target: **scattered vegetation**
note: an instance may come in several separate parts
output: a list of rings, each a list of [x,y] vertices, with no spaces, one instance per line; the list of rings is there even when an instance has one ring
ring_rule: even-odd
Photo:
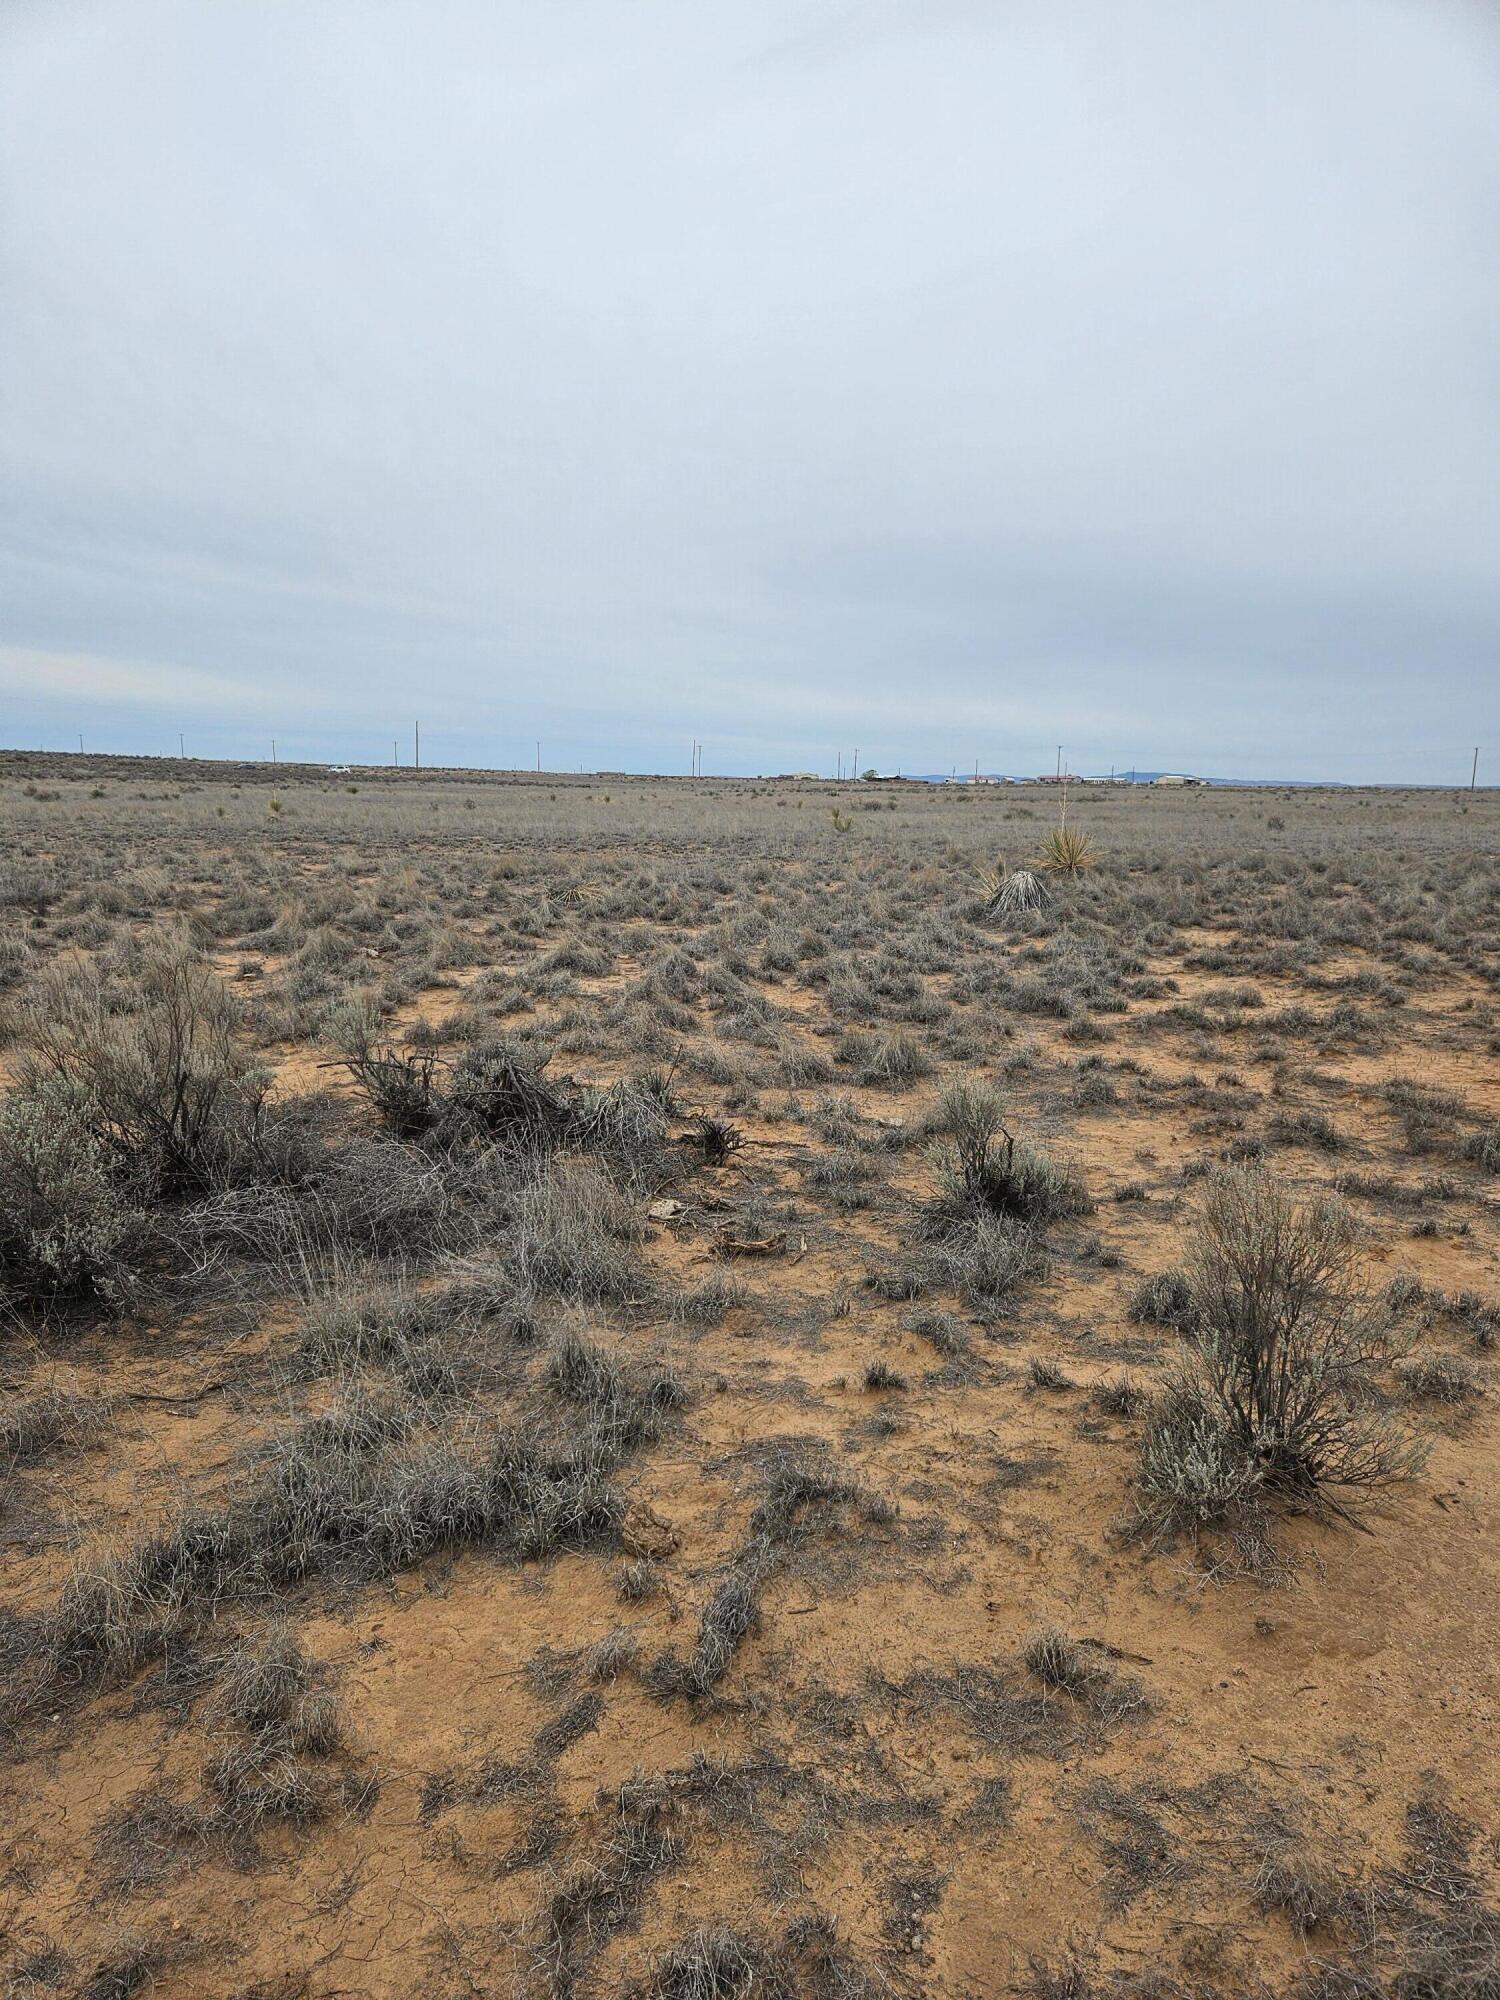
[[[1100,787],[1021,869],[983,868],[1048,826],[1036,794],[992,786],[826,788],[364,771],[357,786],[280,766],[273,817],[263,772],[171,778],[150,762],[66,773],[11,752],[0,773],[13,839],[0,869],[0,1519],[8,1553],[0,1651],[15,1839],[0,1985],[19,1994],[214,1986],[249,2000],[289,1982],[550,1995],[847,2000],[997,1981],[1044,1992],[1393,1999],[1490,1991],[1497,1938],[1490,1848],[1433,1790],[1395,1827],[1400,1772],[1432,1765],[1482,1820],[1494,1762],[1470,1711],[1491,1587],[1482,1532],[1500,1309],[1493,1291],[1494,871],[1479,794],[1462,825],[1437,795],[1251,794]],[[1325,1624],[1381,1639],[1355,1718],[1325,1668]],[[1005,1964],[984,1908],[1017,1837],[1063,1901],[1008,1890]],[[1408,1745],[1413,1676],[1450,1688],[1443,1727]],[[1416,1472],[1427,1445],[1432,1472],[1378,1514],[1367,1498]],[[1251,1750],[1225,1763],[1222,1717]]]

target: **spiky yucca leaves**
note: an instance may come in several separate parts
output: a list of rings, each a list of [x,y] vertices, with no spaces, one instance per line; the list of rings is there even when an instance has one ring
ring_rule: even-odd
[[[1050,899],[1048,891],[1035,873],[1023,868],[1004,874],[997,870],[991,878],[987,893],[988,908],[992,914],[1005,916],[1029,913],[1043,908]]]
[[[1088,835],[1061,824],[1045,836],[1038,859],[1038,866],[1047,872],[1074,878],[1096,864],[1099,858],[1098,851]]]

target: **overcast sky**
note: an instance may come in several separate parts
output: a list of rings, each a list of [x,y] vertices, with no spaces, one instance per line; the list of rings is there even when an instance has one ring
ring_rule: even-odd
[[[710,771],[832,768],[837,752],[883,767],[1033,769],[1183,768],[1212,774],[1465,781],[1476,742],[1500,776],[1500,16],[1477,0],[753,0],[0,0],[0,742],[189,752],[385,758],[418,714],[432,761],[559,766],[684,770],[696,736]]]

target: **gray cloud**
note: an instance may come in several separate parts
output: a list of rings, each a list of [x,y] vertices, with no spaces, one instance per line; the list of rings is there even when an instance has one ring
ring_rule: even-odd
[[[7,738],[168,748],[187,724],[201,749],[374,755],[420,711],[434,757],[526,763],[537,735],[558,764],[681,766],[695,734],[720,770],[830,763],[839,744],[881,764],[1047,768],[1061,739],[1076,767],[1161,763],[1235,774],[1450,779],[1492,717],[1500,603],[1495,537],[1500,296],[1500,40],[1487,10],[1455,0],[1280,0],[1253,10],[1193,0],[1069,7],[835,0],[529,7],[448,1],[14,0],[0,21],[0,661]]]

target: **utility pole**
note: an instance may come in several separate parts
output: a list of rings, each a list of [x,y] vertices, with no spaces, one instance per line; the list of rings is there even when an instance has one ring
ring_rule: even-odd
[[[274,766],[277,762],[277,749],[276,740],[272,738],[271,747],[271,760]]]
[[[1062,746],[1060,744],[1057,748],[1057,755],[1056,774],[1059,781],[1061,777]]]
[[[539,775],[541,771],[541,747],[539,738],[536,742],[536,770]]]
[[[418,720],[414,725],[414,768],[420,771],[420,724]]]
[[[184,738],[183,733],[179,731],[179,761],[185,761]]]
[[[1470,790],[1472,795],[1475,788],[1475,784],[1477,777],[1477,760],[1479,752],[1476,745],[1473,755],[1473,761],[1471,769],[1471,779]]]
[[[852,777],[858,777],[859,755],[857,745],[854,752],[853,768],[851,772]]]
[[[83,754],[84,748],[84,741],[82,732],[79,732],[79,744],[80,754]]]

